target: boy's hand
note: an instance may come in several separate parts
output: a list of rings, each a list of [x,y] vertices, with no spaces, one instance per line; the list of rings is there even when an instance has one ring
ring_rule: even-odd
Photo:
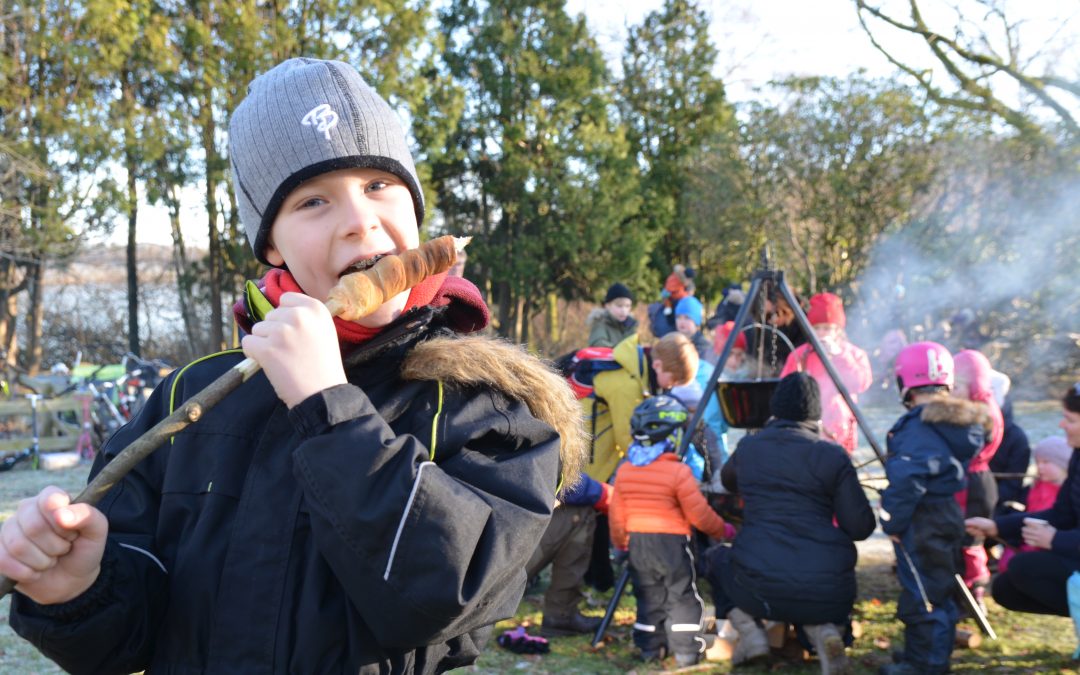
[[[279,306],[267,314],[263,321],[255,324],[250,335],[243,337],[242,346],[245,354],[259,363],[280,399],[291,408],[310,396],[330,387],[346,383],[337,334],[331,315],[323,303],[301,293],[285,293],[280,297]]]
[[[71,504],[69,495],[55,486],[47,486],[37,496],[20,501],[15,515],[5,521],[0,529],[0,572],[17,583],[16,589],[39,604],[54,604],[71,600],[89,589],[98,576],[108,530],[107,520],[99,510],[86,504]]]
[[[983,517],[973,517],[965,520],[964,525],[968,534],[975,536],[994,537],[998,535],[998,528],[995,522],[991,519]]]

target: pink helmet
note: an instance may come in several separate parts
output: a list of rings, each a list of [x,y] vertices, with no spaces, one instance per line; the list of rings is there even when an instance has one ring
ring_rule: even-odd
[[[946,347],[935,342],[925,341],[910,344],[901,351],[895,361],[895,373],[902,401],[906,399],[910,390],[917,387],[930,386],[952,386],[954,381],[954,365],[952,356]]]

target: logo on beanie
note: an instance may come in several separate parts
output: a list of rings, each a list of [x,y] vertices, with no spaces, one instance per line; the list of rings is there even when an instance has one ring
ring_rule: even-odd
[[[334,128],[338,122],[338,115],[331,108],[328,104],[321,104],[308,112],[302,119],[302,125],[309,126],[315,126],[317,132],[322,132],[328,141],[330,138],[330,130]]]

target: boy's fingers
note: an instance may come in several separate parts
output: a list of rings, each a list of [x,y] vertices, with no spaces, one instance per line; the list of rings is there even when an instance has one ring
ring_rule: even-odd
[[[13,581],[20,582],[36,581],[40,577],[40,573],[27,566],[11,555],[6,556],[0,556],[0,573]]]
[[[70,551],[70,540],[77,537],[76,533],[59,531],[59,528],[53,525],[51,515],[43,513],[35,502],[31,500],[26,500],[19,505],[17,512],[16,523],[22,534],[44,553],[53,557],[62,555]]]
[[[94,507],[87,504],[80,503],[71,505],[55,512],[56,521],[61,527],[77,532],[79,537],[97,541],[104,541],[108,532],[108,523],[103,513]]]
[[[17,517],[0,532],[0,540],[9,556],[31,570],[38,571],[46,570],[55,565],[55,558],[48,555],[44,552],[30,539],[26,535],[21,528]]]

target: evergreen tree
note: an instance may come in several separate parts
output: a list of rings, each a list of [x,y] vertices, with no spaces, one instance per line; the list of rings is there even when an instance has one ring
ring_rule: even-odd
[[[529,318],[556,292],[566,297],[591,297],[598,285],[613,278],[636,279],[642,270],[648,241],[641,228],[630,225],[640,205],[635,171],[622,130],[613,123],[604,61],[582,18],[568,18],[561,0],[526,2],[519,0],[454,0],[441,15],[448,42],[445,64],[464,94],[464,106],[446,150],[435,159],[434,179],[445,218],[460,232],[478,234],[469,259],[498,308],[499,331],[518,341],[528,341]]]

